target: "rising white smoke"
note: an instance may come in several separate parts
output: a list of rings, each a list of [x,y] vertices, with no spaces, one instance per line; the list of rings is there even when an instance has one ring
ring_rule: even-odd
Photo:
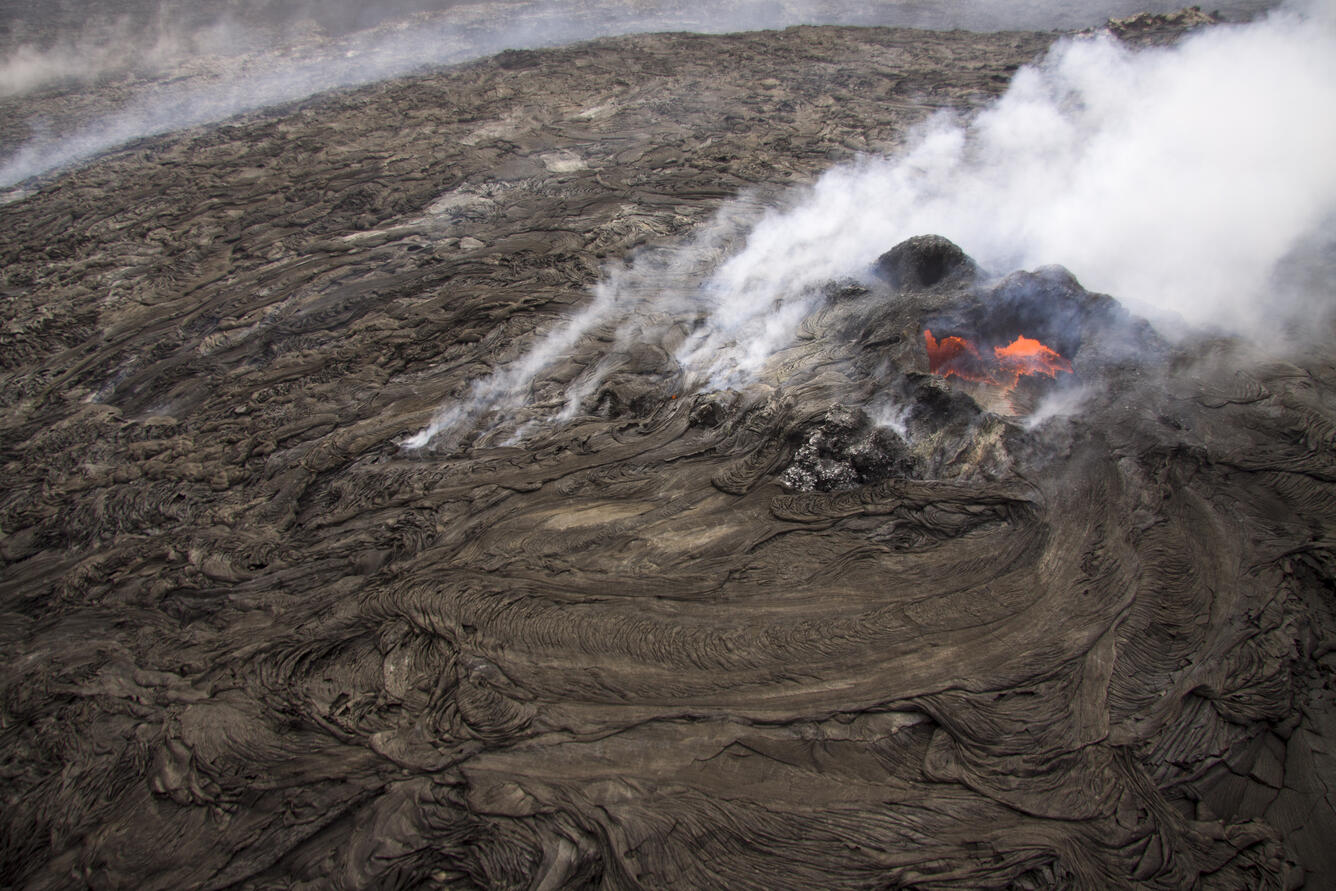
[[[1019,71],[1005,96],[969,121],[940,116],[924,127],[901,157],[873,158],[832,169],[788,207],[767,213],[746,232],[740,249],[718,262],[703,284],[658,309],[694,312],[708,322],[677,351],[690,382],[707,386],[736,385],[758,371],[772,352],[788,344],[802,319],[820,299],[821,284],[864,273],[882,252],[913,234],[937,233],[954,240],[986,268],[1002,272],[1060,262],[1091,289],[1106,292],[1157,319],[1227,327],[1243,333],[1271,332],[1296,304],[1274,287],[1278,265],[1306,242],[1331,245],[1321,237],[1336,215],[1336,20],[1326,9],[1280,11],[1251,25],[1211,27],[1174,47],[1133,51],[1107,37],[1062,41],[1040,64]],[[536,367],[577,341],[585,329],[638,306],[614,294],[671,290],[671,276],[657,268],[619,273],[604,283],[589,312],[536,349],[518,377],[507,371],[476,386],[466,417],[506,401],[522,405]],[[684,250],[678,266],[692,269],[708,244],[712,259],[739,223],[726,207],[718,222]],[[456,419],[448,410],[409,444],[421,446]],[[597,379],[591,376],[573,394],[591,391]],[[1330,303],[1332,282],[1324,281],[1322,298]]]
[[[427,427],[400,443],[404,448],[417,449],[427,445],[440,433],[466,430],[476,426],[485,414],[497,408],[524,404],[535,375],[570,350],[589,329],[607,317],[614,309],[614,294],[604,290],[585,309],[550,333],[520,359],[489,376],[476,380],[466,396],[442,407]]]
[[[663,340],[665,331],[680,321],[700,315],[703,294],[713,270],[745,239],[748,231],[761,217],[764,208],[746,196],[725,205],[684,244],[656,252],[641,252],[633,266],[615,266],[594,289],[591,301],[581,311],[549,332],[519,359],[472,383],[467,393],[444,404],[425,428],[402,441],[403,448],[420,449],[444,433],[443,442],[450,442],[454,436],[478,429],[485,435],[505,427],[514,410],[534,400],[534,382],[543,370],[573,351],[582,339],[605,332],[612,346],[565,387],[552,419],[560,423],[573,417],[635,339]],[[509,429],[511,443],[523,435],[529,426]]]
[[[913,234],[944,234],[987,267],[1000,271],[1058,262],[1072,270],[1087,288],[1110,293],[1140,309],[1175,311],[1192,323],[1225,325],[1245,333],[1270,322],[1282,308],[1268,304],[1268,285],[1281,259],[1336,213],[1336,30],[1328,14],[1283,12],[1248,26],[1210,28],[1173,48],[1134,52],[1108,38],[1062,42],[1041,64],[1019,71],[1005,97],[970,121],[936,118],[902,158],[872,158],[828,172],[797,207],[770,215],[757,226],[744,249],[719,271],[727,287],[719,311],[730,314],[752,294],[803,293],[814,284],[864,268],[890,246]]]

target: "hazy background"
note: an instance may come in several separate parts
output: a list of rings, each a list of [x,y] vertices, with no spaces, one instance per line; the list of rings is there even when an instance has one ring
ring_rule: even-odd
[[[718,32],[812,24],[870,24],[969,29],[1075,29],[1144,9],[1169,10],[1179,4],[1152,0],[1102,0],[1080,3],[1034,0],[910,0],[880,3],[852,0],[578,0],[569,3],[552,0],[385,0],[362,4],[347,0],[193,0],[3,0],[0,4],[0,189],[61,168],[141,137],[224,119],[248,110],[293,101],[322,91],[370,82],[514,48],[559,44],[601,36],[640,31],[684,30]],[[1242,19],[1271,4],[1259,0],[1231,0],[1218,6],[1230,19]]]

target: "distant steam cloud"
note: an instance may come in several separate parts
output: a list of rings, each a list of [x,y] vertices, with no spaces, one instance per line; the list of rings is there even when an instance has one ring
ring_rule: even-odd
[[[363,84],[405,74],[430,64],[442,64],[497,50],[502,46],[472,42],[458,32],[469,25],[454,19],[450,23],[398,22],[336,39],[315,33],[287,34],[288,41],[278,46],[257,45],[255,33],[237,32],[220,23],[214,33],[227,38],[201,45],[165,37],[143,56],[124,60],[125,70],[171,73],[171,78],[139,79],[111,109],[50,135],[39,131],[0,162],[0,188],[63,168],[142,137],[215,122],[249,111],[293,101],[324,91]],[[11,89],[36,86],[42,78],[92,79],[117,69],[121,55],[58,45],[37,55],[22,46],[0,64]]]
[[[156,75],[193,62],[202,56],[233,55],[259,48],[258,34],[225,17],[208,25],[186,29],[159,18],[145,28],[128,19],[92,23],[74,34],[61,35],[54,43],[44,45],[22,41],[0,56],[0,97],[17,96],[52,85],[88,83],[113,74],[133,73],[142,76]]]
[[[1171,48],[1133,51],[1106,37],[1063,41],[1039,64],[1020,70],[1005,96],[970,120],[934,118],[901,157],[868,159],[833,169],[787,205],[741,224],[748,215],[726,207],[716,223],[670,261],[616,272],[605,281],[589,309],[515,367],[476,385],[465,412],[450,408],[407,444],[420,447],[454,424],[505,404],[524,404],[535,372],[594,326],[615,324],[633,310],[694,314],[707,322],[676,351],[690,383],[735,384],[757,373],[773,351],[788,344],[827,281],[863,274],[881,252],[913,234],[944,234],[994,272],[1060,262],[1091,289],[1110,293],[1153,318],[1269,334],[1300,310],[1330,309],[1332,281],[1291,275],[1288,293],[1277,286],[1279,266],[1302,250],[1330,250],[1336,198],[1336,19],[1326,11],[1281,11],[1251,25],[1212,27]],[[652,302],[654,289],[672,286],[674,271],[694,270],[696,286]],[[572,393],[591,392],[597,379],[588,376]],[[1045,412],[1058,416],[1070,408],[1053,404]]]
[[[593,0],[576,4],[557,0],[387,0],[371,4],[347,0],[230,0],[226,3],[120,0],[115,7],[136,13],[109,20],[96,18],[102,6],[94,0],[56,0],[34,5],[33,19],[61,18],[67,30],[39,40],[25,38],[26,20],[10,22],[9,38],[0,38],[0,100],[24,95],[39,88],[70,83],[91,85],[103,78],[134,75],[104,91],[105,110],[71,125],[33,119],[31,136],[20,144],[0,145],[0,189],[86,160],[138,138],[218,121],[248,111],[514,48],[547,46],[614,34],[674,30],[721,32],[811,24],[886,25],[979,30],[1077,28],[1143,9],[1172,9],[1180,0],[1088,0],[1076,4],[1057,0],[916,0],[871,4],[857,0]],[[1245,15],[1272,0],[1227,0],[1222,7],[1232,15]],[[20,106],[7,109],[11,117],[25,110]]]

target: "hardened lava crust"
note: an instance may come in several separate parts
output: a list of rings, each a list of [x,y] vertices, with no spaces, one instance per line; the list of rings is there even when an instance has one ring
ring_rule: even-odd
[[[1275,357],[1223,336],[1171,342],[1055,266],[988,278],[953,244],[928,233],[889,251],[866,280],[833,283],[763,382],[730,388],[690,388],[668,341],[709,320],[647,326],[644,340],[589,335],[539,375],[511,422],[524,436],[402,444],[476,381],[509,364],[585,301],[602,271],[634,251],[684,238],[735,195],[759,203],[857,153],[891,151],[934,110],[978,108],[1055,36],[809,27],[734,36],[644,35],[520,53],[137,143],[0,207],[0,779],[0,884],[18,888],[1324,888],[1336,883],[1332,693],[1336,500],[1336,366],[1329,351]],[[617,367],[562,421],[550,396],[611,351]],[[1060,356],[1022,379],[1009,349],[1030,337]]]

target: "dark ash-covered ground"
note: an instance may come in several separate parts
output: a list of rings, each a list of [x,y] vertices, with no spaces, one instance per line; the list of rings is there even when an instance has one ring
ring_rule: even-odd
[[[1056,268],[981,281],[948,244],[918,240],[888,255],[873,286],[838,283],[778,361],[784,378],[729,392],[689,392],[671,353],[697,319],[635,344],[569,424],[540,423],[513,446],[468,437],[409,452],[399,443],[585,301],[600,272],[635,248],[684,237],[739,192],[763,197],[861,151],[893,149],[934,107],[972,108],[994,96],[1054,35],[802,28],[726,37],[655,35],[521,53],[133,146],[4,207],[0,543],[0,790],[0,881],[13,887],[958,888],[1324,888],[1336,881],[1332,694],[1336,366],[1327,352],[1273,357],[1224,338],[1172,345]],[[1075,377],[999,393],[928,373],[923,327],[1006,339],[1050,318]],[[541,376],[511,423],[552,418],[569,381],[618,342],[597,329]],[[1079,381],[1080,411],[1031,428],[1025,414]],[[889,393],[903,410],[903,431],[875,427],[869,408]]]

